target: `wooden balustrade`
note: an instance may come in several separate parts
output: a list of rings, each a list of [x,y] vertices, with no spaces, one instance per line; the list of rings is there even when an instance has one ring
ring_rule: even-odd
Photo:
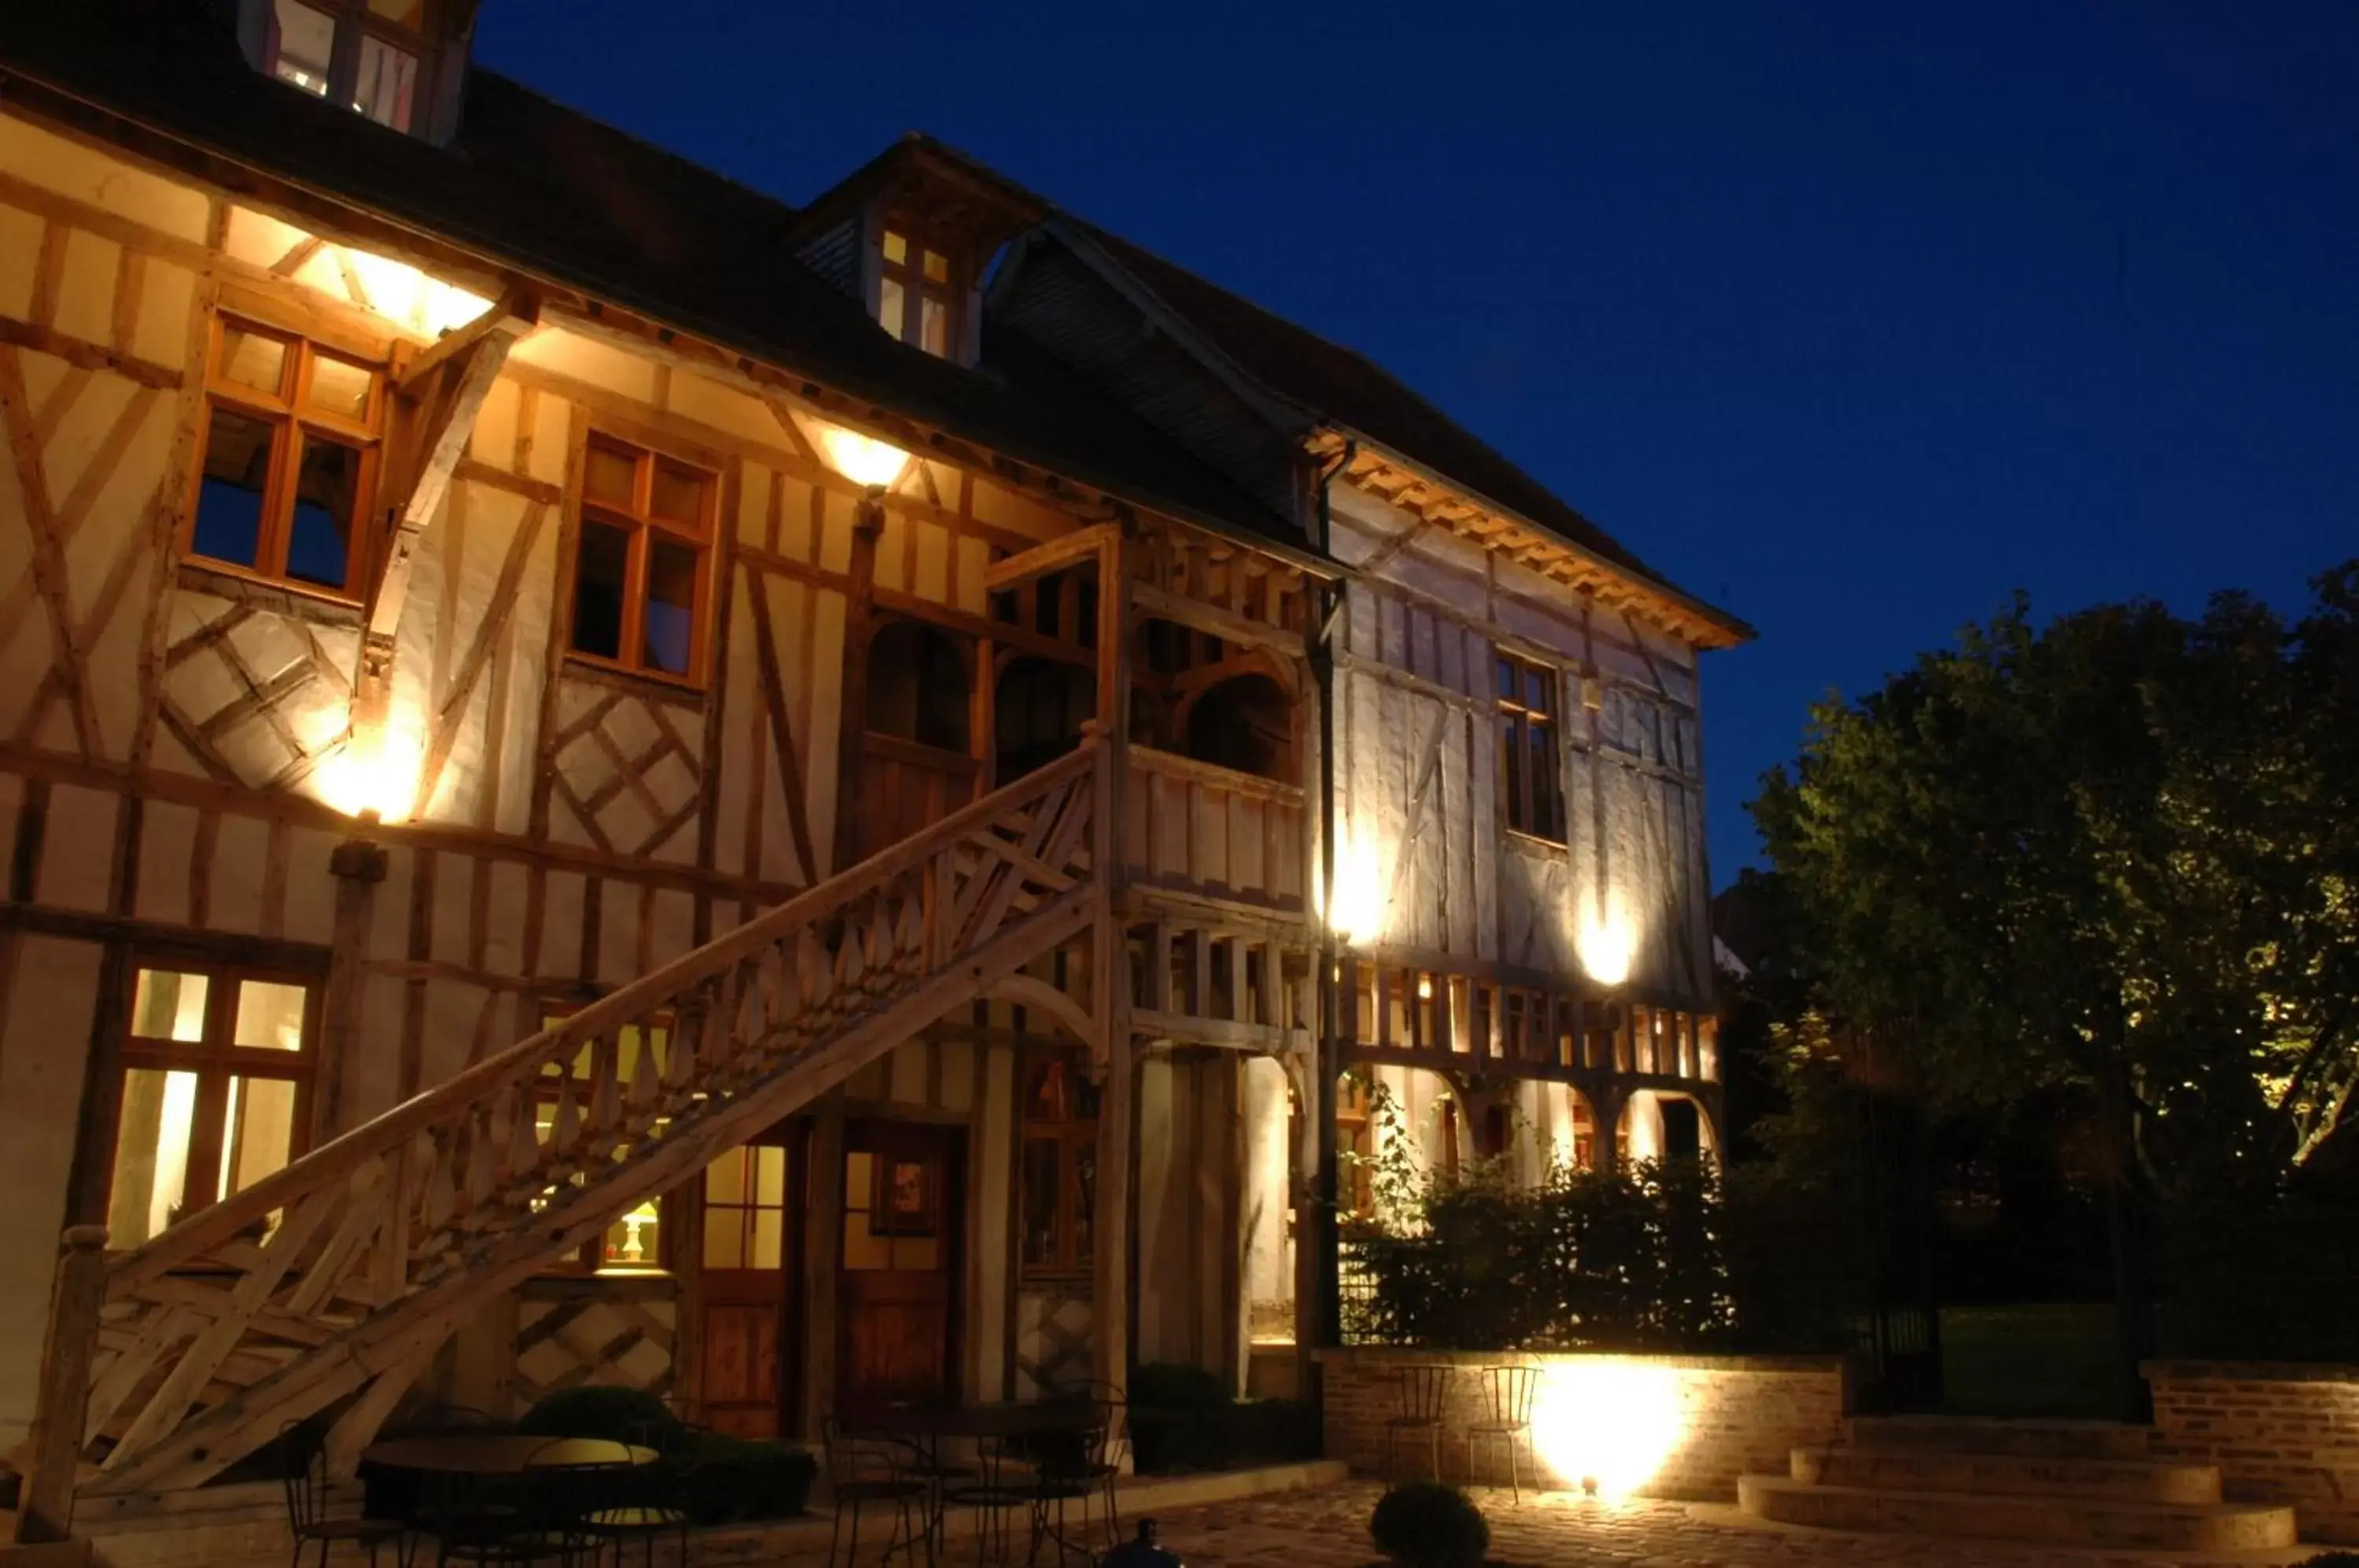
[[[83,1488],[96,1493],[193,1484],[375,1377],[415,1367],[475,1308],[950,1008],[1088,925],[1097,909],[1090,833],[1103,748],[1094,742],[497,1054],[108,1263],[84,1409],[44,1427],[100,1472]],[[391,1401],[364,1397],[353,1408],[380,1421]],[[666,1047],[621,1051],[625,1030]],[[351,1453],[355,1434],[340,1431],[331,1443]]]
[[[1123,845],[1130,882],[1267,907],[1275,911],[1299,913],[1304,909],[1306,809],[1303,789],[1205,764],[1135,744],[1129,747],[1129,787],[1125,795]]]

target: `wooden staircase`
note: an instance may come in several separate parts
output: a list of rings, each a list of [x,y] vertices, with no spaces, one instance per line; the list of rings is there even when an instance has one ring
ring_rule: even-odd
[[[328,1433],[331,1460],[348,1466],[449,1334],[487,1302],[935,1020],[1109,914],[1094,868],[1107,864],[1104,747],[1093,737],[1079,749],[301,1158],[273,1176],[104,1264],[103,1302],[81,1421],[77,1490],[84,1497],[199,1485],[300,1420],[348,1400]],[[664,1030],[664,1049],[621,1050],[625,1029],[646,1043]]]

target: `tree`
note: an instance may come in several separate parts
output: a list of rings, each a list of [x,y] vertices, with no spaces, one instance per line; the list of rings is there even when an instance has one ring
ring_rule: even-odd
[[[2331,1138],[2359,1080],[2354,996],[2359,994],[2359,561],[2320,578],[2312,613],[2292,628],[2252,598],[2223,593],[2194,621],[2148,602],[2092,608],[2036,629],[2024,601],[1856,701],[1819,704],[1798,762],[1767,774],[1754,809],[1795,926],[1789,937],[1816,1003],[1897,1055],[1938,1106],[2003,1106],[2044,1090],[2080,1089],[2102,1105],[2125,1303],[2134,1297],[2137,1214],[2149,1203],[2288,1171]]]

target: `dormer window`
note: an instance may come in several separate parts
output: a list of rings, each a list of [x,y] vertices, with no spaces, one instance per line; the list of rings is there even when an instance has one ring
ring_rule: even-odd
[[[272,0],[264,60],[271,74],[292,86],[348,106],[372,121],[406,133],[416,128],[429,34],[428,0]]]
[[[951,357],[958,336],[958,287],[951,256],[900,228],[887,226],[881,237],[882,263],[877,319],[888,333],[939,357]]]

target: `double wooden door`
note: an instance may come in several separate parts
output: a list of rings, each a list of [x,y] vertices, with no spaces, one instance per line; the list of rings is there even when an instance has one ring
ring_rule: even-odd
[[[963,1152],[963,1129],[897,1123],[854,1123],[847,1127],[836,1363],[839,1398],[844,1404],[894,1400],[946,1400],[957,1398],[956,1354]]]

